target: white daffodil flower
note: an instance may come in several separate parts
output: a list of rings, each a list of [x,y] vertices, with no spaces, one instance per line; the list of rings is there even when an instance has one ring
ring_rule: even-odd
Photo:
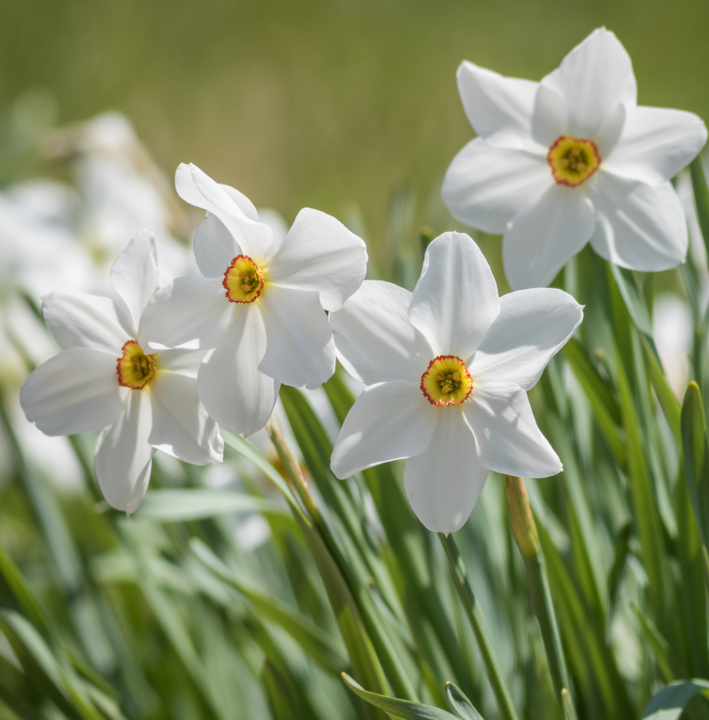
[[[470,515],[490,470],[517,476],[546,477],[562,471],[561,461],[536,425],[526,393],[538,380],[551,357],[566,343],[582,320],[582,309],[571,296],[557,289],[527,289],[499,297],[493,274],[481,251],[469,236],[450,232],[432,241],[426,252],[422,272],[413,293],[385,282],[366,281],[340,311],[330,315],[338,357],[347,370],[366,385],[346,418],[332,455],[332,470],[338,478],[346,478],[362,470],[387,461],[407,459],[404,474],[406,492],[414,512],[429,530],[448,533],[459,529]]]
[[[465,61],[458,70],[458,84],[465,111],[478,136],[455,157],[443,181],[442,196],[453,215],[464,223],[490,233],[504,233],[503,256],[506,274],[512,289],[547,286],[570,257],[579,252],[588,241],[598,254],[617,265],[644,271],[666,270],[683,262],[687,251],[686,220],[669,179],[694,158],[706,141],[708,131],[699,117],[683,111],[638,106],[636,83],[629,55],[612,32],[599,28],[568,54],[559,67],[539,83],[504,77]]]
[[[223,444],[216,425],[200,403],[197,390],[197,372],[204,355],[203,351],[175,350],[147,353],[150,337],[144,331],[142,317],[145,306],[160,285],[152,229],[137,233],[111,268],[111,280],[118,297],[115,302],[108,298],[78,293],[55,292],[44,299],[43,312],[47,325],[62,351],[39,366],[31,375],[22,389],[20,398],[26,417],[47,435],[66,435],[101,430],[95,453],[95,472],[104,497],[112,507],[131,513],[138,507],[147,489],[154,452],[159,449],[190,463],[201,465],[222,460]]]
[[[249,435],[264,427],[273,409],[281,383],[293,386],[313,388],[322,384],[334,373],[336,360],[332,334],[325,311],[337,311],[346,299],[359,288],[366,272],[367,255],[365,243],[330,216],[312,209],[302,209],[284,239],[274,239],[270,226],[260,222],[255,208],[246,197],[233,188],[218,184],[195,166],[180,164],[176,174],[176,191],[187,202],[208,212],[193,240],[196,261],[204,277],[182,277],[156,295],[145,313],[150,340],[168,347],[214,348],[199,371],[198,384],[200,397],[208,412],[222,425],[233,432]]]

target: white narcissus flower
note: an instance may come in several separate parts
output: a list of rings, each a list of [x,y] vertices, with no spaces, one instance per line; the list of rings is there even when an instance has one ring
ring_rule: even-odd
[[[112,507],[131,513],[138,507],[147,489],[154,452],[159,449],[187,462],[201,465],[222,460],[223,444],[217,425],[207,414],[198,397],[197,373],[205,351],[179,350],[147,353],[150,337],[145,333],[142,320],[144,308],[159,286],[159,280],[152,229],[137,234],[112,266],[111,279],[118,298],[115,302],[108,298],[78,293],[55,292],[44,299],[42,310],[47,324],[62,351],[39,366],[31,375],[22,389],[20,399],[27,418],[49,436],[66,435],[101,430],[95,453],[95,472],[104,497]]]
[[[364,242],[333,217],[312,209],[302,209],[284,239],[274,239],[270,226],[260,222],[255,208],[246,197],[233,188],[218,184],[194,165],[181,164],[176,173],[177,193],[187,202],[207,211],[207,217],[198,228],[194,241],[195,258],[204,277],[182,277],[157,294],[146,311],[146,327],[152,341],[170,347],[214,348],[199,371],[198,384],[200,397],[208,412],[223,426],[236,433],[251,434],[264,427],[273,410],[281,383],[293,386],[315,388],[334,374],[336,357],[332,335],[325,311],[335,311],[358,289],[366,273],[367,254]]]
[[[338,478],[346,478],[362,470],[387,461],[407,459],[404,474],[406,492],[416,515],[429,530],[448,533],[460,529],[472,510],[490,470],[517,476],[546,477],[562,471],[560,460],[536,425],[526,393],[538,380],[551,357],[566,343],[582,320],[582,309],[571,296],[557,289],[527,289],[500,297],[489,265],[473,240],[465,234],[446,233],[432,242],[426,252],[421,277],[412,293],[386,282],[366,281],[340,311],[330,315],[338,357],[347,370],[366,385],[346,418],[332,455],[332,470]]]
[[[598,255],[620,266],[645,271],[665,270],[684,262],[687,250],[686,220],[669,179],[695,157],[706,141],[707,131],[700,117],[684,111],[638,106],[636,83],[629,55],[612,32],[600,28],[570,52],[557,69],[537,83],[504,77],[465,61],[458,70],[458,86],[466,113],[478,136],[457,155],[447,172],[441,193],[453,216],[473,227],[492,233],[504,233],[503,254],[506,275],[513,289],[548,285],[566,262],[589,242]]]

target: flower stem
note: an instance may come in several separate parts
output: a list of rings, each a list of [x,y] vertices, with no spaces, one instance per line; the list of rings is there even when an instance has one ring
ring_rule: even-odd
[[[419,700],[416,691],[404,668],[390,639],[377,614],[370,597],[364,585],[358,581],[309,490],[297,458],[288,443],[275,417],[272,417],[267,426],[267,430],[287,474],[333,561],[338,568],[353,599],[386,676],[396,697],[413,701]]]
[[[502,670],[493,648],[485,618],[472,589],[465,567],[454,539],[450,534],[437,533],[445,552],[454,584],[475,636],[486,667],[487,674],[498,703],[501,717],[505,720],[519,720],[502,674]]]
[[[522,478],[505,475],[505,486],[514,537],[524,561],[533,606],[539,622],[555,693],[560,702],[564,713],[568,717],[573,708],[569,691],[569,678],[561,643],[560,635],[554,611],[548,582],[536,527],[526,491]]]

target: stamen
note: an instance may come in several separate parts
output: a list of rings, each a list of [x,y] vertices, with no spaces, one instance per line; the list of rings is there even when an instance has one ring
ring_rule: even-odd
[[[463,403],[467,398],[472,390],[473,382],[464,361],[457,356],[439,356],[430,362],[428,367],[421,378],[421,389],[425,396],[431,404],[438,406],[458,405]]]
[[[601,164],[601,158],[597,147],[593,141],[565,136],[560,136],[549,149],[547,160],[551,168],[553,176],[557,183],[572,187],[577,187],[590,178]]]
[[[250,303],[255,301],[259,296],[264,286],[264,279],[262,270],[249,256],[239,255],[234,258],[224,274],[223,286],[226,290],[226,297],[230,302],[241,303]]]
[[[122,347],[123,354],[117,361],[117,372],[119,385],[137,390],[142,390],[153,378],[157,371],[154,355],[150,354],[146,355],[135,340],[129,340]]]

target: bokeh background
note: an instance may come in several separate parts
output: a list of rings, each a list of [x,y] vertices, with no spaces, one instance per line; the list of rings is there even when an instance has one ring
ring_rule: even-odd
[[[258,205],[276,207],[290,221],[302,206],[313,206],[340,217],[359,206],[372,245],[385,236],[393,199],[402,186],[414,190],[420,222],[437,213],[439,183],[451,158],[473,135],[459,101],[455,78],[456,68],[464,58],[504,74],[538,80],[556,67],[565,54],[596,27],[604,25],[616,33],[633,58],[641,104],[681,108],[709,118],[709,94],[706,83],[709,66],[709,4],[704,0],[499,0],[484,2],[469,0],[120,0],[0,0],[0,108],[30,89],[45,89],[54,98],[58,123],[83,119],[110,108],[125,112],[160,165],[171,173],[180,161],[194,162],[221,181],[238,187]]]

